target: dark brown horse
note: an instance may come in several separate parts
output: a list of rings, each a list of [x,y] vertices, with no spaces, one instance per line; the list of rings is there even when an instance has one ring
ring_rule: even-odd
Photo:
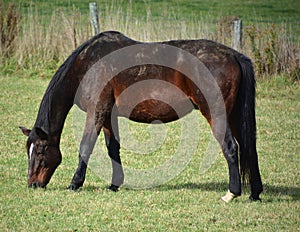
[[[255,93],[255,83],[253,67],[250,59],[232,49],[218,43],[206,40],[182,40],[157,43],[141,43],[128,38],[118,32],[109,31],[99,34],[83,44],[73,52],[55,74],[48,87],[41,103],[35,124],[32,130],[20,127],[24,134],[28,136],[27,144],[28,164],[28,187],[46,187],[53,173],[60,163],[62,158],[59,146],[61,135],[66,117],[73,104],[77,104],[81,109],[87,112],[85,128],[80,146],[79,164],[71,183],[68,189],[75,190],[83,186],[88,161],[99,133],[103,129],[109,156],[111,157],[113,170],[111,190],[117,191],[119,186],[123,183],[124,177],[119,151],[120,147],[118,135],[117,116],[123,116],[138,122],[149,123],[158,120],[165,123],[176,120],[182,117],[194,109],[199,109],[210,125],[215,136],[221,147],[229,168],[229,191],[222,199],[227,202],[237,196],[241,195],[241,179],[250,183],[251,191],[250,200],[260,200],[259,196],[263,189],[259,170],[256,146]],[[123,94],[129,87],[135,85],[134,91],[129,94]],[[145,83],[140,85],[136,83]]]

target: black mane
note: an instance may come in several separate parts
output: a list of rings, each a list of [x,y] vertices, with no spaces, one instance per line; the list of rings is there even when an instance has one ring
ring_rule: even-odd
[[[75,50],[72,53],[59,68],[51,80],[47,88],[42,100],[34,127],[36,128],[40,128],[48,134],[50,131],[50,125],[51,105],[55,91],[60,84],[68,75],[67,75],[70,69],[74,63],[79,54],[91,44],[95,41],[104,36],[107,39],[111,39],[114,37],[122,35],[121,33],[112,31],[107,31],[109,32],[104,32],[97,35],[93,37],[89,40],[84,43]]]

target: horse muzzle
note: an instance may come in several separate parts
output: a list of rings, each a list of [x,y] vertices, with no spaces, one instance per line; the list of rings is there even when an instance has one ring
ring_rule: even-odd
[[[40,188],[46,188],[46,184],[43,183],[33,182],[30,184],[28,184],[28,187],[33,189]]]

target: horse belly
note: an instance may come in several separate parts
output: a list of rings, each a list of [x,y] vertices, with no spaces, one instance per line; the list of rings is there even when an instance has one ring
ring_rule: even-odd
[[[138,66],[125,71],[117,76],[113,81],[115,102],[118,109],[119,115],[126,117],[136,122],[151,123],[155,121],[160,121],[164,123],[176,120],[184,116],[193,110],[194,106],[189,97],[186,80],[182,74],[173,69],[155,65],[148,65],[144,66]]]
[[[169,122],[174,121],[184,116],[189,113],[193,110],[193,105],[188,99],[171,103],[173,104],[168,104],[164,102],[157,100],[150,99],[139,103],[135,106],[127,107],[129,106],[119,106],[118,109],[119,115],[125,117],[129,118],[129,119],[137,122],[148,123],[161,122],[165,123]]]

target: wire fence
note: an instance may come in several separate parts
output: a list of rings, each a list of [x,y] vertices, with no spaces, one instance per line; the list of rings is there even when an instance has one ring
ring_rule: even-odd
[[[0,31],[1,35],[0,60],[3,70],[18,69],[55,69],[76,47],[99,31],[112,30],[117,30],[132,38],[142,41],[156,41],[178,39],[211,39],[232,47],[249,56],[254,61],[257,76],[268,76],[283,73],[299,79],[299,36],[300,26],[300,21],[287,24],[283,22],[278,23],[256,20],[252,22],[235,16],[223,16],[218,18],[205,15],[197,16],[193,15],[187,16],[178,15],[175,11],[170,10],[159,15],[155,14],[150,9],[146,9],[145,14],[135,16],[133,8],[123,8],[116,5],[94,6],[99,13],[98,17],[99,23],[98,29],[91,26],[90,20],[89,6],[87,2],[84,6],[86,10],[82,12],[74,7],[67,10],[61,10],[47,11],[47,14],[41,14],[34,8],[29,8],[27,15],[20,12],[20,8],[13,6],[1,10]],[[240,22],[236,27],[234,27],[235,22]]]

